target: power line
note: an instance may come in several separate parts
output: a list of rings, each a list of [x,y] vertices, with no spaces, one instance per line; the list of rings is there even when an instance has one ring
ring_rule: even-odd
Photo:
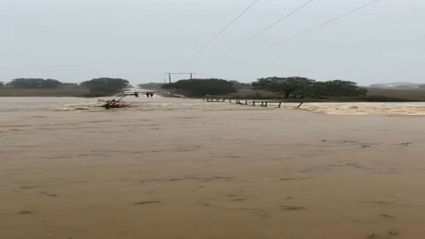
[[[325,22],[314,27],[298,34],[284,40],[271,46],[258,51],[258,53],[275,47],[286,42],[305,34],[331,23],[353,13],[369,6],[379,1],[380,0],[374,0],[376,1],[369,2],[369,3],[350,11],[344,14]]]
[[[225,31],[235,22],[241,17],[250,9],[260,0],[255,0],[254,2],[249,5],[246,9],[233,20],[225,27],[216,35],[208,42],[195,53],[192,57],[192,58],[196,56],[198,54],[204,49],[211,43],[216,39]]]
[[[244,44],[268,30],[276,25],[289,17],[302,9],[314,1],[315,0],[311,0],[296,9],[278,20],[272,24],[247,39],[234,47],[230,49],[223,54],[218,57],[221,57],[225,55],[226,55]]]

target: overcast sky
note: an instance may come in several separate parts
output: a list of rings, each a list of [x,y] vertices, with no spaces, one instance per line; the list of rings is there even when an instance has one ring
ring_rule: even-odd
[[[261,0],[202,52],[191,60],[193,54],[254,1],[252,0],[0,0],[0,81],[8,81],[14,78],[27,77],[53,78],[66,82],[79,82],[102,76],[126,78],[134,84],[145,82],[162,82],[166,72],[196,72],[198,78],[220,78],[250,82],[262,77],[275,76],[303,76],[318,80],[341,79],[356,81],[363,85],[375,83],[401,81],[425,83],[425,0],[383,0],[328,25],[258,54],[258,51],[365,4],[372,0],[316,0],[305,8],[261,35],[222,58],[217,57],[309,0]]]

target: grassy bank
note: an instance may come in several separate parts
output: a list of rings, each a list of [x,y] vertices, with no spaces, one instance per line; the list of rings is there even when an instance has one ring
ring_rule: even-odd
[[[370,88],[368,94],[368,96],[377,96],[395,98],[406,99],[412,101],[418,101],[425,102],[425,89],[376,89]]]
[[[43,89],[31,89],[9,88],[0,88],[0,97],[85,97],[90,94],[89,93],[88,89],[82,88],[65,88]]]

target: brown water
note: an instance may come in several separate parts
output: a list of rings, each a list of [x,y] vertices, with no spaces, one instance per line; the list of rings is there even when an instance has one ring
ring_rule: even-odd
[[[424,118],[418,115],[425,105],[421,104],[305,104],[306,111],[289,108],[277,109],[178,99],[159,98],[127,98],[133,103],[131,108],[108,111],[98,108],[95,100],[68,98],[0,98],[0,238],[63,238],[67,239],[122,238],[194,238],[304,238],[425,238],[425,164],[423,160],[425,141],[425,129]]]

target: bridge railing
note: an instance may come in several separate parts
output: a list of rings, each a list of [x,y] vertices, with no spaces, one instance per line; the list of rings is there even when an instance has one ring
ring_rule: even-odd
[[[271,100],[251,99],[227,99],[223,97],[218,97],[208,96],[203,98],[204,101],[209,102],[224,102],[228,101],[229,103],[233,103],[243,105],[247,105],[258,106],[267,107],[271,104],[277,104],[277,108],[281,108],[283,103],[288,103],[287,101],[279,100]],[[303,102],[299,102],[299,105],[295,108],[299,108],[305,103]],[[293,103],[295,102],[290,102]]]

